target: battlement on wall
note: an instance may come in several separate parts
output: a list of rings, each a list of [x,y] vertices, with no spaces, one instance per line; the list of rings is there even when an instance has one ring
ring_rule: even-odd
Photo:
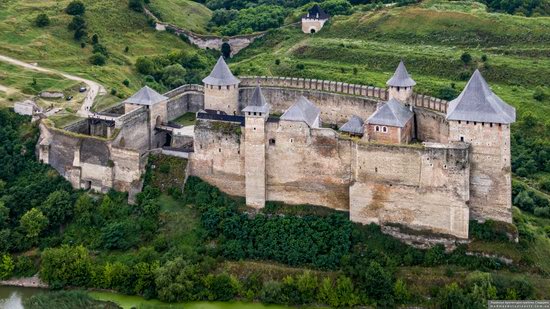
[[[241,80],[240,87],[254,87],[259,84],[263,87],[274,87],[317,90],[320,91],[346,94],[360,96],[375,98],[384,101],[389,99],[389,93],[387,89],[378,87],[355,84],[333,81],[321,80],[304,78],[284,77],[254,76],[243,76],[238,78]],[[444,113],[446,113],[448,102],[444,100],[420,94],[413,94],[411,101],[415,106],[424,108]]]

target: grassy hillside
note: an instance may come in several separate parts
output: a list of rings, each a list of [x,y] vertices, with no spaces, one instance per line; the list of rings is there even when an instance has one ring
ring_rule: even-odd
[[[89,43],[83,48],[73,37],[73,32],[66,28],[73,16],[65,14],[64,9],[70,1],[66,0],[60,1],[49,0],[41,1],[19,0],[7,0],[0,2],[0,53],[28,62],[36,62],[41,66],[53,68],[92,79],[103,83],[107,89],[114,88],[123,96],[128,96],[142,85],[142,77],[135,72],[132,66],[137,57],[151,55],[164,54],[177,50],[193,48],[169,33],[155,31],[147,25],[147,20],[143,14],[129,10],[127,1],[84,0],[86,7],[85,19],[88,25],[87,31],[90,38],[94,34],[98,34],[101,43],[106,46],[110,55],[107,65],[101,67],[89,65],[89,58],[92,54],[92,47]],[[52,24],[42,29],[34,26],[33,22],[38,13],[46,13],[50,18]],[[121,84],[126,78],[130,81],[129,88]],[[128,46],[128,52],[124,51]]]
[[[148,6],[155,15],[165,22],[173,24],[185,29],[187,29],[199,33],[206,33],[206,27],[212,15],[212,11],[202,4],[189,0],[151,0]]]
[[[81,83],[66,79],[59,75],[39,72],[23,69],[19,67],[5,63],[0,62],[0,106],[12,106],[14,102],[33,97],[37,94],[43,91],[47,91],[62,92],[66,95],[72,95],[76,97],[68,103],[65,99],[55,100],[37,100],[39,105],[46,107],[51,104],[65,108],[76,108],[83,96],[78,94],[78,89]]]
[[[359,13],[349,16],[338,16],[317,35],[304,35],[298,28],[274,31],[245,50],[234,59],[232,66],[239,74],[281,75],[328,79],[380,86],[384,86],[400,59],[404,59],[409,72],[417,82],[417,91],[438,96],[441,89],[453,85],[460,91],[475,68],[480,68],[495,92],[509,103],[517,107],[521,117],[528,110],[541,117],[550,116],[550,101],[540,102],[533,99],[534,90],[539,86],[549,93],[550,73],[550,18],[529,18],[498,14],[491,14],[475,10],[465,12],[458,10],[440,11],[433,5],[427,9],[418,6],[386,9],[374,12]],[[459,59],[464,52],[470,53],[473,59],[467,66]],[[295,66],[304,63],[304,70]],[[488,58],[482,62],[483,54]],[[277,66],[276,58],[281,62]]]

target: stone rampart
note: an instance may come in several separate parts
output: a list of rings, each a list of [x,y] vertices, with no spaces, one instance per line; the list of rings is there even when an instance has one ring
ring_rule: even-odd
[[[276,122],[267,122],[266,131],[267,138],[266,157],[266,182],[267,200],[284,202],[290,204],[306,204],[319,205],[346,211],[349,207],[349,189],[351,172],[350,168],[351,152],[351,142],[347,140],[340,140],[337,132],[331,129],[311,129],[303,122],[282,121]]]
[[[469,210],[467,203],[469,199],[469,145],[464,143],[452,144],[441,144],[427,143],[423,145],[383,145],[358,143],[354,145],[352,156],[353,183],[350,189],[350,217],[352,221],[364,223],[391,224],[401,224],[410,228],[429,231],[433,233],[450,235],[460,238],[468,238]]]
[[[250,76],[238,77],[241,81],[240,87],[253,87],[259,84],[263,87],[269,87],[292,88],[325,91],[374,98],[381,100],[388,100],[388,93],[387,89],[369,86],[332,81],[302,78],[286,77]],[[447,105],[447,101],[420,94],[414,94],[411,100],[415,106],[446,113]]]
[[[221,50],[222,44],[226,43],[230,45],[231,49],[231,55],[234,55],[244,48],[251,44],[256,39],[265,35],[266,31],[243,35],[239,35],[226,37],[222,37],[213,35],[206,35],[198,34],[186,29],[184,29],[168,23],[160,21],[148,8],[144,8],[144,11],[147,16],[154,20],[155,24],[155,28],[159,31],[169,31],[174,33],[177,35],[185,35],[191,44],[203,49],[212,49]]]

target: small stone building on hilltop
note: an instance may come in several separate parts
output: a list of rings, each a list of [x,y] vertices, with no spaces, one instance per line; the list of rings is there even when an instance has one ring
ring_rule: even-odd
[[[306,15],[303,15],[301,20],[302,30],[305,33],[315,33],[321,30],[321,29],[328,20],[330,16],[322,9],[320,8],[318,4],[315,4],[308,12]]]

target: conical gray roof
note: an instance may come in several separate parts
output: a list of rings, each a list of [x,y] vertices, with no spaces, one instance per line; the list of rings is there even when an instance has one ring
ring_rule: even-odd
[[[401,60],[393,76],[387,81],[386,85],[396,87],[411,87],[417,84],[416,83],[413,79],[412,79],[408,73],[406,68],[402,60]]]
[[[320,109],[307,99],[302,96],[299,100],[286,111],[280,118],[281,120],[296,121],[302,121],[307,123],[311,127],[315,128],[319,127],[320,117]]]
[[[498,96],[494,94],[478,70],[476,70],[466,85],[464,89],[458,97],[450,102],[447,111],[447,120],[457,120],[508,124],[516,121],[516,113],[515,108],[502,101]]]
[[[255,88],[255,89],[250,101],[248,105],[245,109],[241,110],[244,112],[257,112],[266,113],[269,111],[269,107],[267,102],[265,98],[259,85]]]
[[[353,134],[363,134],[364,132],[364,123],[363,119],[355,115],[353,115],[350,119],[350,120],[340,127],[340,131],[347,132]]]
[[[404,127],[409,120],[413,117],[413,112],[412,112],[398,101],[392,98],[378,109],[375,113],[368,118],[367,123],[370,124],[391,126],[398,127]]]
[[[211,72],[207,77],[202,80],[204,84],[220,86],[223,85],[232,85],[240,83],[240,80],[235,77],[230,70],[223,58],[221,55],[216,64]]]
[[[168,97],[162,95],[147,86],[146,85],[128,99],[123,102],[128,103],[144,105],[151,105],[168,99]]]

